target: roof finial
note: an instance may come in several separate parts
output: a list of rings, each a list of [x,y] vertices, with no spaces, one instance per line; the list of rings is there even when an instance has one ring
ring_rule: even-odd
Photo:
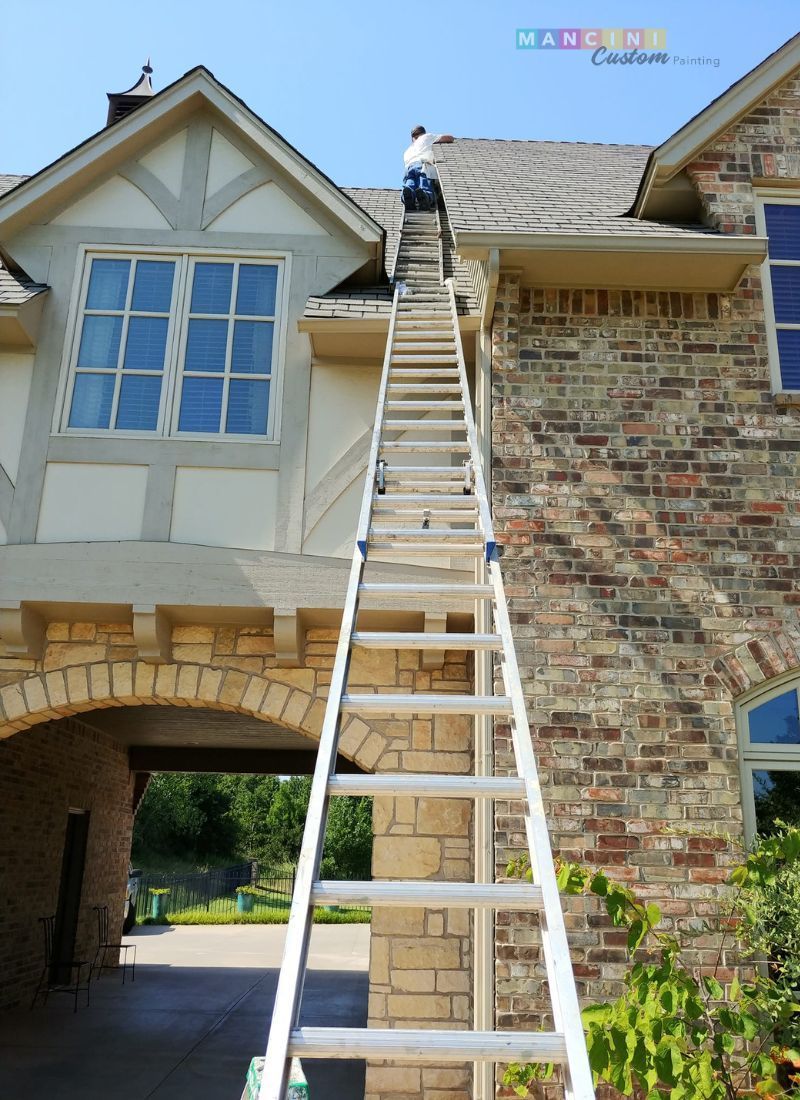
[[[142,67],[141,75],[132,87],[123,92],[117,93],[108,93],[109,107],[107,122],[109,124],[123,117],[136,107],[147,101],[154,93],[150,78],[153,71],[149,55],[146,62]]]

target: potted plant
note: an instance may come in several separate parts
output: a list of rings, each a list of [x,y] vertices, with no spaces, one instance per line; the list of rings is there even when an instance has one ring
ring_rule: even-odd
[[[244,885],[236,888],[237,900],[237,904],[236,908],[238,913],[249,913],[253,911],[255,898],[260,892],[257,887],[250,885]]]
[[[168,896],[170,892],[169,888],[152,888],[148,891],[151,895],[151,915],[153,919],[159,919],[166,916],[168,907]]]

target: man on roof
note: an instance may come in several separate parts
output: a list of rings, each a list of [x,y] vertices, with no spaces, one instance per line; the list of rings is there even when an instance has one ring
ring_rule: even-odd
[[[433,145],[438,144],[448,144],[454,142],[454,136],[446,134],[428,134],[423,126],[418,125],[411,132],[412,144],[406,149],[403,155],[405,170],[403,185],[403,202],[406,210],[433,210],[436,205],[436,194],[433,181],[438,181],[438,175],[435,167]]]

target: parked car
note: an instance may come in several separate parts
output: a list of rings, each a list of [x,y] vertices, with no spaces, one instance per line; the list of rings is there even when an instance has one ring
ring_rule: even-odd
[[[128,934],[135,925],[137,912],[137,905],[140,881],[142,872],[138,869],[134,869],[129,864],[129,872],[126,895],[123,923],[123,933]]]

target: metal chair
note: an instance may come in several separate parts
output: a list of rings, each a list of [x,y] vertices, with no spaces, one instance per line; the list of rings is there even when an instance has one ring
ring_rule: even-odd
[[[108,935],[109,922],[107,905],[93,907],[97,914],[98,924],[98,945],[94,960],[91,967],[92,972],[97,971],[97,980],[104,969],[120,969],[119,962],[112,964],[105,964],[107,950],[119,951],[122,955],[122,984],[125,984],[126,973],[128,968],[128,952],[133,951],[133,960],[131,966],[131,979],[135,982],[136,945],[124,944],[120,942],[109,942]]]
[[[86,1004],[88,1008],[90,995],[91,965],[86,961],[57,959],[53,957],[55,921],[55,916],[38,918],[43,928],[45,944],[45,963],[29,1009],[33,1009],[39,996],[43,991],[45,1004],[50,993],[68,993],[74,996],[74,1012],[77,1012],[78,1002],[78,995],[81,989],[86,990]],[[85,985],[82,979],[84,967],[87,971]],[[69,980],[63,980],[65,972],[69,974]]]

